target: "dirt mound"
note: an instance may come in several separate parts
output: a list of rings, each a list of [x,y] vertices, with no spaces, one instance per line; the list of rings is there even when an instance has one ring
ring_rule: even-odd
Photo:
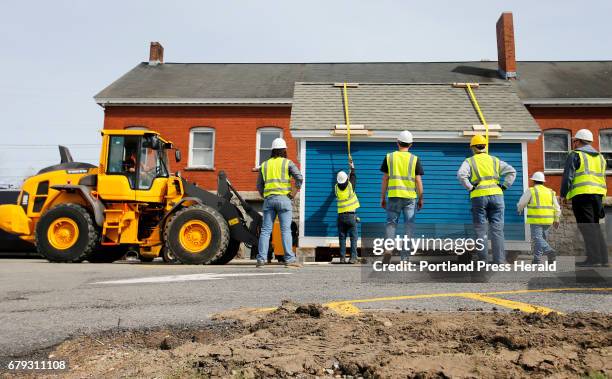
[[[249,311],[247,317],[230,317],[226,314],[218,315],[212,324],[200,327],[115,332],[83,337],[63,343],[53,352],[53,356],[70,358],[71,370],[64,374],[68,377],[125,377],[178,377],[199,375],[217,377],[344,377],[383,378],[510,377],[576,377],[601,374],[612,375],[612,319],[610,315],[587,313],[565,315],[551,314],[460,312],[441,313],[417,312],[366,313],[344,318],[319,305],[284,302],[276,311],[266,313]]]

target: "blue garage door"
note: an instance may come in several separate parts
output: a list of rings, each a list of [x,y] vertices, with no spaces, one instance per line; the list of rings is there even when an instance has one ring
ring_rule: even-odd
[[[469,195],[456,178],[457,169],[470,153],[465,143],[417,143],[410,151],[419,156],[425,172],[423,179],[425,191],[425,207],[416,215],[417,224],[429,225],[440,224],[471,224],[470,202]],[[330,237],[337,236],[337,215],[335,197],[333,191],[336,172],[347,169],[346,142],[307,141],[306,146],[306,181],[305,236],[320,237]],[[357,192],[362,206],[357,212],[363,223],[385,223],[385,211],[380,207],[381,163],[387,153],[397,148],[394,142],[352,142],[351,148],[357,174]],[[522,181],[522,162],[521,145],[517,143],[491,143],[490,152],[517,169],[517,179],[514,186],[505,192],[506,211],[505,215],[506,229],[506,240],[524,240],[523,217],[516,214],[515,205],[523,192]]]

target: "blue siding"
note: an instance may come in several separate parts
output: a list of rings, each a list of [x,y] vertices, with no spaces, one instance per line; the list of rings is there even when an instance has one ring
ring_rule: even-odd
[[[456,179],[456,171],[470,152],[465,143],[421,143],[416,144],[410,151],[419,156],[424,169],[425,206],[417,215],[417,224],[471,224],[470,202],[468,194]],[[346,143],[342,142],[308,141],[306,145],[306,181],[305,236],[328,237],[337,235],[336,219],[337,215],[335,197],[333,191],[336,173],[340,170],[347,170]],[[357,192],[361,205],[358,214],[363,223],[385,223],[385,213],[380,207],[381,164],[386,154],[396,148],[395,142],[352,142],[351,148],[357,174]],[[518,173],[515,185],[505,192],[506,209],[505,220],[507,227],[507,239],[524,240],[523,217],[516,215],[515,206],[523,191],[522,184],[522,162],[521,145],[517,143],[497,143],[491,145],[490,152],[515,167]]]

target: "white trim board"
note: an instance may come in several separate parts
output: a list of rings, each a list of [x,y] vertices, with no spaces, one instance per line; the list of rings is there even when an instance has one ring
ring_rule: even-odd
[[[469,137],[462,137],[462,131],[414,131],[412,133],[416,143],[421,142],[440,142],[441,139],[448,142],[469,143]],[[347,139],[344,137],[331,135],[332,130],[291,130],[292,138],[299,139],[320,140],[341,141]],[[541,135],[540,131],[536,132],[503,132],[501,137],[492,139],[491,143],[502,142],[535,141]],[[395,141],[399,131],[388,131],[374,130],[370,136],[359,135],[351,136],[351,140],[360,141],[383,140]]]

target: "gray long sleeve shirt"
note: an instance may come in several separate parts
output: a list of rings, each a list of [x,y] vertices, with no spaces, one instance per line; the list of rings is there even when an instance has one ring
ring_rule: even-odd
[[[472,175],[470,166],[467,159],[462,163],[457,173],[457,177],[460,183],[470,192],[474,187],[470,180]],[[516,178],[516,170],[510,165],[504,161],[500,160],[500,176],[504,177],[503,187],[509,188],[514,182]]]
[[[300,189],[303,182],[303,177],[300,171],[294,163],[290,160],[288,160],[288,168],[289,174],[294,180],[295,187]],[[257,181],[257,189],[261,196],[263,197],[264,192],[265,182],[260,168]]]
[[[575,176],[576,171],[580,165],[580,159],[579,154],[572,151],[568,156],[565,163],[564,170],[561,183],[560,194],[560,198],[566,198],[568,193],[571,189],[572,183]],[[595,155],[600,153],[590,145],[586,145],[575,149],[577,151],[582,151],[588,154]]]

